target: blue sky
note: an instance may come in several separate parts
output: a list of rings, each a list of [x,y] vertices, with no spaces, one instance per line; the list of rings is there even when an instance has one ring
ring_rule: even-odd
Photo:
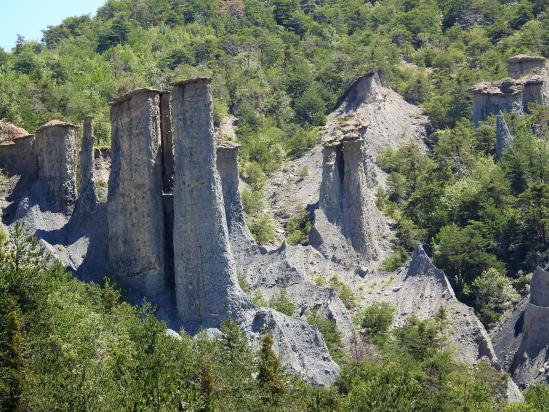
[[[45,29],[49,25],[55,25],[61,23],[66,17],[87,14],[94,15],[96,10],[106,2],[106,0],[0,0],[0,18],[2,23],[0,25],[0,47],[9,52],[15,44],[17,34],[21,34],[28,40],[40,40],[42,36],[41,30]]]

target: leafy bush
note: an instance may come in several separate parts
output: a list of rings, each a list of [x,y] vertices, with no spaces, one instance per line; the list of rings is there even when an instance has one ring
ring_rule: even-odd
[[[297,211],[296,215],[289,219],[287,223],[287,240],[288,244],[293,245],[300,244],[304,245],[308,243],[309,233],[312,227],[312,223],[308,212],[306,208],[302,207]]]
[[[347,309],[353,309],[356,305],[356,297],[353,292],[351,288],[346,284],[341,281],[335,276],[333,276],[330,281],[330,287],[333,288],[337,295],[341,300]]]
[[[484,323],[488,325],[495,323],[505,310],[518,300],[519,296],[515,290],[510,279],[492,267],[484,272],[472,282],[472,291],[475,297],[475,307],[477,308]]]
[[[404,265],[408,258],[408,255],[403,248],[399,247],[396,251],[384,258],[384,259],[379,267],[380,271],[390,272],[394,271]]]
[[[262,212],[257,215],[252,217],[248,224],[255,241],[259,244],[267,244],[272,243],[275,239],[275,224],[271,216],[266,213]]]
[[[359,324],[362,329],[370,338],[375,339],[380,338],[387,334],[393,322],[396,313],[396,309],[392,304],[385,302],[374,302],[365,309],[360,312],[358,316]]]
[[[288,298],[286,289],[281,289],[279,293],[272,298],[269,304],[270,307],[286,315],[291,316],[295,313],[295,309],[294,305],[290,302]]]

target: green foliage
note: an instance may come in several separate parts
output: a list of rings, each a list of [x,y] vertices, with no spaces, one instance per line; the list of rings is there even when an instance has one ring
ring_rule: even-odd
[[[274,309],[288,316],[293,316],[295,309],[294,305],[289,301],[286,289],[281,289],[270,301],[269,306]]]
[[[452,129],[440,130],[436,133],[431,158],[410,146],[387,150],[379,156],[378,163],[389,175],[387,191],[378,191],[375,204],[394,220],[397,234],[395,253],[382,262],[381,269],[395,270],[419,241],[432,250],[435,265],[446,272],[459,298],[474,307],[486,325],[492,325],[507,305],[514,300],[514,294],[504,293],[498,302],[485,302],[486,277],[474,283],[484,272],[492,268],[501,274],[496,283],[503,287],[503,281],[508,286],[521,276],[547,261],[549,201],[547,175],[548,142],[545,138],[548,110],[533,107],[531,114],[521,119],[509,114],[507,122],[514,132],[512,146],[498,162],[494,161],[495,131],[494,119],[490,119],[476,130],[468,120],[458,120]]]
[[[175,410],[182,408],[193,410],[293,410],[297,411],[326,410],[371,410],[473,410],[501,411],[501,399],[506,387],[506,377],[485,364],[474,369],[454,361],[447,350],[443,331],[447,329],[446,316],[442,311],[433,319],[422,321],[412,318],[401,328],[388,335],[376,356],[351,363],[343,353],[339,333],[334,322],[317,313],[310,314],[307,319],[321,331],[333,357],[344,366],[335,387],[324,389],[310,387],[284,371],[272,347],[272,338],[266,333],[259,353],[251,350],[240,327],[230,316],[220,326],[220,338],[190,337],[182,331],[180,340],[167,336],[166,326],[154,317],[154,309],[149,305],[134,307],[122,301],[119,290],[107,280],[104,286],[82,283],[46,258],[38,242],[16,225],[11,244],[5,235],[0,236],[0,374],[0,409],[6,410]],[[547,385],[536,384],[526,391],[527,403],[517,410],[543,410],[547,402]]]
[[[370,338],[377,340],[384,337],[387,333],[392,324],[397,309],[392,304],[385,302],[374,302],[359,313],[358,317],[359,325],[366,335]]]
[[[408,255],[404,249],[400,247],[396,251],[389,255],[384,259],[379,267],[381,271],[391,272],[403,266],[408,259]]]
[[[312,227],[311,219],[308,212],[306,208],[301,207],[293,217],[288,220],[287,225],[287,240],[288,244],[293,245],[299,244],[306,245],[308,242],[309,233]]]
[[[346,284],[340,280],[334,275],[330,280],[330,287],[335,291],[337,295],[341,300],[347,309],[353,309],[356,305],[356,297],[351,288]]]
[[[248,225],[256,243],[261,244],[267,244],[272,243],[275,239],[275,225],[273,220],[271,216],[264,212],[262,212],[257,215],[252,217],[248,221]]]
[[[473,281],[472,286],[472,291],[475,297],[475,306],[478,310],[482,321],[488,325],[495,323],[505,310],[518,300],[519,296],[513,287],[511,280],[493,268],[489,268]]]
[[[307,316],[307,322],[310,324],[316,325],[322,335],[330,353],[333,359],[340,364],[347,361],[347,356],[342,348],[341,336],[334,319],[328,319],[317,311],[315,311]]]

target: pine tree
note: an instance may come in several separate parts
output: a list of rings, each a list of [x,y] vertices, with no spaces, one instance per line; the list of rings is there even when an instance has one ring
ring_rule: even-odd
[[[269,334],[265,334],[262,343],[260,358],[259,371],[257,379],[261,388],[265,391],[268,397],[264,396],[264,403],[276,405],[279,399],[286,391],[286,390],[282,368],[276,355],[272,349],[273,339]]]

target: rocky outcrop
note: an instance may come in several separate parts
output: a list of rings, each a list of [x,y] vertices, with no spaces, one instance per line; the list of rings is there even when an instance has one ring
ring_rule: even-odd
[[[165,289],[165,238],[162,190],[163,186],[162,152],[161,143],[160,92],[149,89],[139,89],[122,96],[111,103],[112,143],[112,158],[107,209],[108,231],[108,258],[112,273],[125,286],[134,289],[154,302]]]
[[[38,177],[44,193],[52,212],[62,212],[66,214],[72,213],[77,196],[77,161],[78,131],[77,127],[69,123],[53,120],[40,127],[36,133],[35,145],[38,161]]]
[[[524,310],[522,322],[522,339],[514,358],[511,370],[514,380],[520,385],[527,385],[534,381],[546,381],[549,377],[549,272],[538,267],[535,271],[531,280],[530,297],[529,301]]]
[[[319,208],[315,213],[315,225],[310,237],[311,245],[317,249],[325,256],[342,261],[348,260],[353,254],[358,264],[375,260],[379,257],[381,252],[377,237],[384,231],[384,221],[379,211],[375,205],[372,185],[368,185],[367,164],[363,151],[363,138],[352,138],[325,146],[324,151],[322,182],[320,188]],[[342,243],[339,234],[347,241]],[[335,226],[338,234],[334,233]]]
[[[173,189],[174,179],[174,151],[172,133],[171,118],[170,93],[162,93],[160,105],[161,117],[162,152],[163,154],[163,191],[166,193],[171,193]]]
[[[520,114],[528,112],[530,103],[543,105],[547,104],[549,83],[547,66],[544,58],[526,55],[517,55],[508,59],[508,71],[512,79],[505,79],[492,82],[481,82],[469,90],[473,96],[473,122],[477,127],[479,122],[485,120],[490,116],[501,112],[514,112]]]
[[[322,137],[323,144],[322,181],[318,183],[320,187],[318,208],[315,212],[313,229],[310,235],[310,243],[327,258],[350,267],[374,265],[385,257],[391,249],[390,241],[391,231],[389,223],[375,205],[375,195],[379,187],[383,187],[387,175],[376,165],[376,159],[384,149],[409,143],[418,145],[421,151],[424,147],[423,140],[427,135],[426,120],[418,108],[405,102],[400,96],[388,87],[378,73],[371,73],[357,79],[339,99],[336,110],[330,115]]]
[[[482,82],[469,89],[473,96],[473,110],[472,121],[477,127],[480,121],[486,120],[489,116],[494,115],[501,111],[504,112],[515,112],[519,114],[523,114],[523,85],[512,80],[503,80],[495,82]]]
[[[545,69],[546,61],[544,57],[524,54],[520,54],[511,57],[507,59],[508,69],[508,73],[512,78],[517,79],[529,74],[534,73],[541,73]]]
[[[172,94],[172,114],[175,155],[174,216],[174,253],[176,296],[178,313],[187,330],[197,331],[201,328],[218,327],[229,312],[235,313],[252,307],[238,287],[234,262],[230,246],[220,179],[216,167],[216,151],[213,124],[213,112],[210,79],[194,79],[190,81],[175,84]]]
[[[87,115],[84,119],[83,131],[83,135],[80,153],[80,191],[75,210],[75,212],[81,216],[85,216],[94,211],[98,204],[95,180],[93,172],[94,166],[94,151],[93,147],[94,143],[93,117]]]
[[[496,117],[496,145],[495,149],[497,158],[501,158],[505,149],[507,149],[511,145],[512,141],[512,137],[506,123],[502,112],[500,111]]]
[[[38,168],[38,164],[34,147],[34,135],[30,135],[27,131],[12,124],[4,121],[0,121],[0,169],[9,176],[15,175],[26,176],[35,176]]]
[[[240,196],[239,185],[238,155],[239,145],[231,141],[218,139],[217,144],[216,166],[219,174],[222,188],[223,198],[228,229],[232,244],[240,243],[239,247],[249,247],[253,241],[252,236],[245,222],[243,209]]]

